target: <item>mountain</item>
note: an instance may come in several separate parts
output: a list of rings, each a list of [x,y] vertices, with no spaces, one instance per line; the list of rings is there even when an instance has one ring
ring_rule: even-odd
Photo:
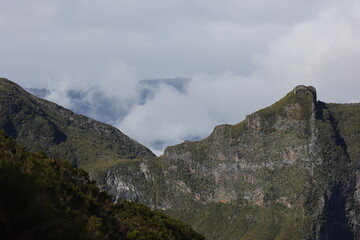
[[[200,235],[194,232],[190,227],[163,214],[152,211],[143,205],[129,202],[123,200],[114,204],[108,194],[101,192],[89,178],[85,171],[73,168],[67,161],[47,157],[43,152],[31,153],[25,151],[23,147],[16,144],[0,130],[0,233],[1,239],[110,239],[195,239],[205,239]]]
[[[78,88],[74,86],[65,89],[61,87],[52,89],[36,88],[25,88],[25,90],[38,97],[65,104],[67,108],[74,112],[114,126],[118,125],[125,117],[132,113],[132,110],[148,103],[155,98],[162,90],[162,88],[170,88],[179,94],[186,94],[190,80],[185,78],[172,78],[168,79],[158,79],[144,80],[136,82],[130,91],[132,96],[123,97],[122,94],[110,95],[103,92],[99,87],[89,86]],[[146,145],[155,151],[163,152],[164,148],[169,144],[168,140],[155,138]]]
[[[24,146],[30,151],[45,151],[49,156],[68,160],[75,166],[88,170],[91,174],[95,174],[94,169],[100,169],[104,166],[107,166],[126,159],[131,159],[155,156],[150,150],[124,134],[114,127],[74,113],[60,106],[48,101],[41,99],[30,94],[14,83],[6,79],[1,78],[0,83],[0,129],[4,129],[5,133]]]
[[[237,124],[216,126],[211,135],[204,140],[192,142],[188,141],[167,148],[163,156],[155,157],[146,150],[138,150],[134,147],[119,158],[112,162],[110,154],[103,154],[104,150],[103,141],[90,140],[92,148],[80,148],[84,152],[76,158],[78,165],[87,167],[103,189],[118,199],[126,199],[144,204],[185,222],[209,239],[277,239],[309,239],[327,240],[340,239],[347,240],[360,239],[360,104],[329,104],[317,100],[316,91],[313,87],[298,86],[278,102],[247,116],[245,120]],[[13,129],[23,129],[22,124],[27,123],[26,128],[31,134],[14,135],[16,139],[30,149],[34,143],[33,139],[38,139],[45,151],[53,153],[47,145],[54,146],[67,159],[72,160],[72,154],[62,142],[53,141],[59,134],[56,130],[48,131],[46,136],[40,129],[58,129],[64,133],[66,129],[61,123],[70,121],[68,128],[73,126],[68,114],[56,114],[60,108],[52,109],[57,119],[51,119],[52,125],[46,121],[37,122],[41,111],[48,117],[50,109],[43,108],[50,103],[25,94],[16,86],[11,92],[0,84],[0,100],[1,122],[11,134]],[[24,110],[31,100],[35,98],[33,108],[37,111],[27,111],[22,115],[2,111],[9,105],[21,101],[25,104],[14,104],[20,109],[16,113]],[[98,130],[90,125],[80,125],[89,138],[95,132],[100,135],[103,130]],[[94,148],[99,156],[88,163],[87,156],[94,156]],[[82,144],[73,147],[75,153]],[[12,98],[2,97],[11,93]],[[117,145],[112,148],[123,148]]]
[[[315,88],[298,86],[281,100],[269,107],[249,115],[245,120],[235,125],[225,125],[217,126],[209,137],[201,141],[183,143],[166,149],[164,155],[156,159],[147,159],[129,164],[120,163],[110,169],[106,175],[107,191],[116,196],[142,202],[154,208],[163,209],[166,213],[187,223],[210,239],[314,239],[327,240],[338,239],[351,240],[360,238],[360,165],[360,104],[327,104],[317,100]]]

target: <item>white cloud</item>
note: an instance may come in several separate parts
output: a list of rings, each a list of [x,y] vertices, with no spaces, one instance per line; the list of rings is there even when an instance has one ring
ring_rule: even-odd
[[[77,75],[94,67],[103,67],[102,63],[115,58],[138,68],[140,78],[158,78],[178,76],[190,76],[197,72],[203,72],[218,75],[227,70],[242,73],[249,73],[254,67],[251,62],[252,55],[266,49],[267,43],[294,24],[315,15],[317,11],[333,1],[318,0],[314,1],[280,0],[275,2],[267,0],[244,1],[224,0],[226,1],[204,0],[188,1],[172,0],[168,1],[160,0],[148,1],[118,0],[69,0],[57,1],[35,0],[30,2],[23,0],[14,1],[3,0],[0,9],[0,30],[2,34],[0,49],[1,56],[7,56],[0,59],[0,65],[11,78],[25,84],[28,82],[40,84],[46,80],[48,75],[62,76],[65,72],[71,75]]]
[[[252,1],[180,0],[120,0],[71,0],[57,1],[35,0],[30,2],[23,0],[13,1],[3,0],[0,9],[0,31],[2,35],[0,41],[0,74],[18,82],[22,85],[31,87],[46,86],[49,75],[52,80],[51,84],[55,89],[48,98],[68,107],[74,107],[74,103],[67,97],[69,89],[80,90],[87,93],[85,101],[94,108],[89,112],[94,118],[99,112],[95,110],[100,108],[99,92],[106,96],[104,102],[112,104],[107,110],[119,113],[117,119],[110,119],[125,133],[160,152],[159,143],[175,144],[189,138],[207,136],[216,124],[239,122],[248,114],[279,99],[299,83],[317,87],[319,98],[324,101],[359,102],[360,50],[360,10],[358,1],[312,0],[256,0]],[[142,105],[138,103],[139,93],[139,79],[174,77],[180,76],[192,78],[184,94],[162,83],[153,98]]]
[[[360,74],[360,47],[358,43],[360,42],[360,7],[359,2],[347,5],[341,4],[335,4],[326,8],[322,11],[314,18],[309,20],[295,25],[286,33],[282,35],[275,41],[270,46],[267,53],[258,58],[256,73],[279,87],[284,86],[293,86],[300,83],[304,84],[313,85],[319,89],[319,94],[323,101],[360,101],[356,94],[360,86],[359,78]]]
[[[289,26],[288,30],[284,32],[268,44],[267,50],[259,54],[253,50],[254,66],[253,71],[249,75],[238,74],[198,75],[193,77],[186,94],[174,93],[172,89],[164,88],[156,95],[154,100],[133,109],[119,125],[120,128],[149,146],[156,140],[160,140],[169,144],[174,144],[194,136],[206,137],[212,130],[215,125],[223,123],[235,123],[243,120],[246,114],[271,104],[283,96],[294,87],[299,84],[312,85],[318,88],[321,101],[360,101],[357,93],[359,88],[360,64],[360,18],[359,4],[344,5],[340,4],[334,4],[326,7],[315,16],[302,22]],[[221,31],[225,32],[233,26],[222,26]]]
[[[236,123],[240,121],[248,114],[255,110],[254,106],[262,106],[263,100],[269,93],[263,87],[263,82],[256,80],[248,81],[242,77],[229,73],[216,76],[212,76],[203,74],[194,76],[189,84],[185,93],[182,93],[169,86],[162,85],[153,99],[142,105],[135,106],[118,125],[119,129],[146,145],[151,147],[154,152],[160,154],[165,146],[175,144],[183,141],[187,139],[202,138],[208,135],[216,125],[224,123]]]
[[[47,100],[53,101],[65,107],[76,110],[81,107],[83,112],[91,117],[112,123],[114,123],[122,118],[124,113],[128,112],[132,105],[136,103],[138,98],[139,92],[138,78],[136,76],[136,69],[121,62],[111,62],[103,68],[90,69],[81,75],[71,77],[66,75],[55,81],[51,81],[49,77],[50,84],[49,88],[50,92],[46,97]],[[108,116],[103,116],[103,114],[109,114],[113,118],[117,116],[119,119],[112,119]],[[80,94],[81,96],[77,97],[71,96],[75,94]],[[74,93],[71,95],[71,90]]]

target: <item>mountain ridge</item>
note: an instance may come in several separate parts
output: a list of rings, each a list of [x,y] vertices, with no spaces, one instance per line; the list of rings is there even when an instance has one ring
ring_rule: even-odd
[[[211,135],[203,140],[194,142],[186,141],[180,144],[166,148],[164,155],[156,160],[146,160],[133,167],[119,165],[109,170],[107,177],[108,191],[121,197],[122,192],[126,192],[127,196],[136,195],[134,199],[153,207],[162,209],[171,216],[176,217],[190,224],[209,239],[250,239],[267,239],[266,234],[271,239],[334,239],[343,235],[350,239],[356,239],[359,233],[358,219],[359,208],[357,204],[359,200],[354,183],[355,176],[350,158],[346,151],[335,121],[326,104],[318,101],[314,87],[298,86],[281,100],[270,106],[247,116],[245,120],[235,125],[221,125],[216,127]],[[338,224],[332,214],[333,209],[343,221]],[[230,212],[237,212],[236,217],[242,219],[239,223],[231,220],[235,215]],[[127,186],[132,185],[131,190],[122,191],[121,186]],[[244,217],[252,213],[255,223]],[[156,194],[147,192],[149,188],[154,189]],[[275,219],[270,216],[269,212],[275,214]],[[221,211],[230,213],[222,216]]]
[[[101,161],[87,166],[96,175],[100,185],[116,199],[124,198],[132,201],[141,202],[152,208],[161,209],[166,213],[189,224],[209,239],[309,239],[329,240],[338,239],[351,240],[360,238],[360,149],[360,104],[328,104],[317,100],[316,89],[299,85],[280,100],[272,105],[247,116],[245,120],[235,125],[218,125],[209,137],[195,142],[186,141],[180,144],[166,148],[164,155],[157,157],[150,154],[131,159],[123,159]]]
[[[21,144],[31,151],[46,151],[50,156],[69,160],[74,166],[78,166],[91,171],[91,164],[110,159],[126,159],[139,158],[147,156],[155,156],[150,150],[124,134],[119,130],[111,126],[72,112],[56,104],[43,99],[38,98],[24,91],[21,87],[6,79],[0,79],[0,100],[2,104],[0,110],[1,117],[0,122],[0,128],[5,130],[7,134],[15,139]]]

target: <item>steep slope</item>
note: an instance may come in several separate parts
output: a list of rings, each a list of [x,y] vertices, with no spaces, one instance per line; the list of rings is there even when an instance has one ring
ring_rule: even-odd
[[[359,239],[358,213],[354,201],[355,192],[353,166],[332,116],[324,103],[317,102],[315,89],[311,87],[298,86],[280,101],[247,117],[245,121],[235,125],[222,125],[215,128],[213,133],[206,139],[196,142],[187,142],[167,148],[163,156],[156,160],[152,159],[114,166],[107,174],[107,190],[114,195],[142,202],[150,206],[162,209],[167,213],[186,222],[210,239],[336,239],[340,236],[344,239]]]
[[[329,117],[335,127],[338,142],[345,150],[351,162],[347,177],[343,181],[347,191],[341,195],[338,201],[345,201],[345,210],[351,217],[351,223],[353,227],[353,231],[355,232],[356,239],[360,238],[360,104],[325,104],[326,107],[329,113]],[[334,222],[341,224],[341,219],[338,215],[332,216],[338,219]],[[339,227],[335,225],[329,225],[329,228],[336,229]],[[338,200],[335,197],[334,200]]]
[[[17,145],[0,130],[0,233],[1,239],[167,239],[203,239],[203,237],[196,233],[189,227],[160,213],[154,212],[142,205],[123,201],[113,204],[109,195],[100,191],[89,178],[86,172],[71,167],[69,162],[47,157],[43,152],[33,153],[28,153],[21,146]]]
[[[36,151],[40,150],[45,151],[52,157],[60,158],[68,160],[74,165],[94,173],[97,168],[105,168],[115,162],[124,159],[130,159],[153,156],[155,156],[150,150],[128,137],[112,126],[98,122],[84,116],[75,114],[68,110],[48,101],[36,97],[28,93],[14,83],[6,79],[0,78],[0,129],[4,129],[7,134],[31,151]]]

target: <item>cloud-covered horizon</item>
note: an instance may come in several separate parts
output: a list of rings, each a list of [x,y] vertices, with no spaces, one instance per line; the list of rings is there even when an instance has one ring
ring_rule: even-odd
[[[360,64],[360,5],[356,0],[343,1],[327,0],[307,1],[284,0],[226,1],[203,0],[187,1],[173,0],[135,1],[125,0],[85,1],[81,0],[56,2],[41,0],[28,1],[22,0],[12,1],[4,0],[0,8],[0,30],[2,34],[0,41],[0,74],[26,87],[48,87],[53,90],[47,98],[66,107],[76,107],[79,103],[68,97],[69,90],[85,93],[84,98],[90,115],[103,119],[118,127],[122,131],[160,154],[164,146],[179,143],[186,139],[205,138],[217,124],[242,122],[246,115],[275,102],[299,84],[317,87],[319,99],[328,102],[360,102],[359,88]],[[145,79],[160,79],[182,77],[189,79],[183,92],[163,82],[152,89],[152,95],[144,102],[138,101],[144,86],[139,83]],[[102,112],[99,102],[107,102],[106,111]],[[113,119],[103,118],[108,112],[115,113]]]

